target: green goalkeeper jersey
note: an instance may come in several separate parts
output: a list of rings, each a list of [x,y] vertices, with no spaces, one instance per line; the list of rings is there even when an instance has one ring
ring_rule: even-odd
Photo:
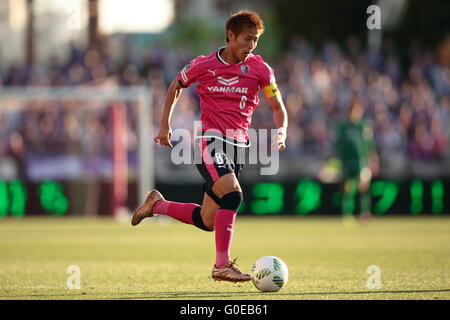
[[[358,175],[361,170],[369,165],[369,158],[375,151],[373,139],[373,132],[371,124],[367,121],[353,122],[347,120],[338,125],[336,129],[335,154],[341,160],[344,176]]]

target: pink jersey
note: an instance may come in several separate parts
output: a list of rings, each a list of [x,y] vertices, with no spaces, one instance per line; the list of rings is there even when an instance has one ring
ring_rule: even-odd
[[[208,56],[199,56],[184,67],[178,75],[178,80],[183,87],[187,87],[195,82],[199,82],[196,90],[200,97],[200,119],[202,123],[202,130],[216,130],[223,135],[241,142],[248,142],[248,137],[247,133],[250,126],[253,113],[259,102],[258,94],[259,90],[275,82],[273,70],[260,56],[251,54],[246,60],[237,64],[228,64],[219,56],[222,48]]]

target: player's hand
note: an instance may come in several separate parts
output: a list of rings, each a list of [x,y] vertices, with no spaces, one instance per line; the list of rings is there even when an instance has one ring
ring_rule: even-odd
[[[154,138],[154,142],[156,143],[160,143],[162,146],[166,146],[173,147],[173,146],[170,141],[170,140],[172,136],[172,130],[170,126],[161,126],[158,135]]]
[[[276,150],[281,151],[285,150],[286,146],[285,144],[286,140],[286,133],[283,133],[279,132],[276,136],[276,137],[273,143],[272,144],[272,150]]]

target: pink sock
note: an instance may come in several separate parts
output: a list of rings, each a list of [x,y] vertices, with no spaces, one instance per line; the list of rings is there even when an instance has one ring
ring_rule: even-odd
[[[193,225],[192,215],[193,211],[196,207],[201,207],[197,204],[191,203],[183,203],[175,202],[164,200],[160,200],[154,204],[153,211],[154,214],[160,214],[167,215],[171,217],[184,223]]]
[[[215,264],[217,268],[222,268],[229,263],[230,259],[230,251],[233,235],[234,227],[234,223],[236,216],[237,212],[233,210],[223,209],[218,209],[215,218],[215,231],[216,253],[216,264]]]

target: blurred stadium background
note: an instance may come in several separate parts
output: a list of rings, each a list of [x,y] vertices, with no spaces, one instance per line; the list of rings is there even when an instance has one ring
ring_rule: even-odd
[[[449,299],[450,127],[450,4],[448,0],[311,1],[267,0],[0,0],[0,298],[13,299],[438,299]],[[246,271],[259,256],[278,255],[287,263],[290,271],[289,285],[278,294],[261,295],[253,287],[211,283],[212,234],[175,223],[166,228],[166,220],[151,219],[140,228],[131,228],[128,215],[153,184],[170,200],[201,203],[201,178],[193,165],[174,165],[170,160],[170,150],[153,144],[167,86],[185,64],[195,56],[211,52],[224,44],[224,22],[231,12],[244,8],[260,12],[267,28],[256,50],[274,69],[289,114],[288,149],[280,154],[280,172],[273,176],[260,176],[258,165],[247,165],[241,178],[245,196],[232,251]],[[364,101],[365,117],[374,124],[374,138],[380,158],[380,170],[370,189],[373,213],[377,216],[370,225],[347,225],[340,222],[341,198],[337,179],[323,180],[319,174],[331,158],[336,126],[356,95]],[[193,130],[193,121],[199,117],[198,98],[193,87],[184,92],[174,112],[172,127]],[[274,128],[272,113],[264,97],[253,117],[253,128]],[[368,290],[366,267],[375,264],[382,269],[382,290]],[[81,291],[67,290],[67,267],[75,264],[81,268]],[[382,30],[367,30],[369,4],[380,5]],[[109,218],[122,216],[125,225]]]
[[[425,2],[416,0],[315,2],[285,1],[130,0],[125,2],[109,0],[1,0],[0,9],[0,216],[49,215],[110,215],[124,207],[132,210],[148,188],[156,184],[170,199],[201,202],[201,178],[192,165],[173,165],[170,160],[170,150],[153,145],[152,138],[158,125],[167,86],[181,68],[193,57],[215,50],[224,43],[223,25],[227,15],[240,8],[249,8],[261,13],[267,29],[257,49],[275,69],[278,82],[289,113],[288,149],[281,154],[279,175],[261,177],[257,166],[248,165],[242,178],[246,199],[241,211],[250,214],[328,214],[340,212],[337,185],[319,180],[318,173],[331,155],[336,123],[345,113],[351,99],[356,96],[364,100],[367,118],[373,122],[381,169],[372,187],[373,209],[376,214],[441,214],[450,212],[450,37],[448,1]],[[182,96],[173,118],[173,128],[193,129],[193,120],[199,117],[198,97],[191,87]],[[272,113],[264,98],[252,120],[255,128],[273,128]],[[382,30],[368,30],[366,8],[377,3],[382,9]]]

